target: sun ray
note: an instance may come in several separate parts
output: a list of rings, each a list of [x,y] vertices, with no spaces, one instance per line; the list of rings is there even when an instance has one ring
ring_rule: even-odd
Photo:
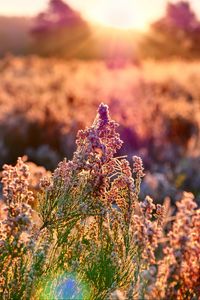
[[[97,6],[91,6],[91,8],[86,11],[87,18],[94,23],[103,25],[109,27],[121,29],[144,29],[146,26],[144,13],[138,10],[139,5],[135,1],[127,0],[110,0],[108,1],[103,1],[99,2]]]

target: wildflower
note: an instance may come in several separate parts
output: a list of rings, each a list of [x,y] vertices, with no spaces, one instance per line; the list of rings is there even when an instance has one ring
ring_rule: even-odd
[[[8,206],[11,202],[18,202],[19,200],[28,203],[33,201],[34,200],[32,191],[28,190],[29,184],[29,180],[28,182],[29,176],[30,176],[28,166],[23,162],[24,161],[20,158],[19,157],[17,163],[15,167],[4,165],[3,176],[2,180],[3,186],[3,194],[4,200]]]
[[[133,173],[135,173],[141,178],[145,176],[143,175],[145,175],[143,171],[144,171],[143,164],[141,158],[137,156],[133,156]]]

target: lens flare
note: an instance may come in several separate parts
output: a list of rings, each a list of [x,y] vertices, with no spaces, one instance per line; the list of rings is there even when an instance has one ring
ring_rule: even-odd
[[[59,300],[79,300],[88,299],[90,295],[88,286],[77,278],[76,275],[72,274],[60,274],[55,277],[44,284],[42,294],[40,298],[42,300],[50,299]]]

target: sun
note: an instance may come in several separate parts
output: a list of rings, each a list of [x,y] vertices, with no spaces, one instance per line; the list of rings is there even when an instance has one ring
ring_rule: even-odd
[[[128,0],[101,0],[98,5],[90,7],[92,8],[87,11],[87,16],[89,20],[95,23],[98,23],[105,26],[122,29],[143,29],[146,27],[145,18],[141,11],[141,7],[137,6],[138,1]]]

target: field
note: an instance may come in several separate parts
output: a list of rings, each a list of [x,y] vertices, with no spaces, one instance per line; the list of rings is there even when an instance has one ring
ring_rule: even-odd
[[[189,63],[179,61],[165,62],[146,61],[140,64],[127,63],[123,68],[104,62],[93,61],[89,62],[79,61],[66,62],[54,59],[41,59],[36,57],[20,58],[8,57],[0,62],[1,81],[0,86],[0,164],[7,163],[15,163],[18,156],[28,155],[29,160],[50,170],[54,169],[59,161],[64,157],[71,158],[75,148],[75,138],[78,130],[83,129],[91,123],[95,116],[98,105],[102,102],[109,105],[111,116],[120,124],[119,131],[124,144],[118,154],[127,155],[129,160],[134,155],[140,155],[144,162],[146,175],[142,188],[145,194],[149,194],[159,201],[163,200],[166,195],[175,199],[180,196],[181,191],[186,190],[194,193],[199,198],[200,175],[198,170],[200,165],[199,155],[200,113],[200,63],[196,61]]]
[[[152,1],[112,0],[45,0],[41,1],[7,0],[0,3],[0,300],[200,300],[200,0]]]
[[[126,62],[123,66],[109,61],[66,61],[53,58],[41,58],[34,56],[23,58],[8,56],[0,61],[0,154],[2,193],[0,204],[0,299],[12,299],[108,299],[112,300],[139,299],[188,299],[198,300],[200,293],[200,241],[199,237],[200,227],[200,172],[200,61],[188,62],[175,60],[164,62],[148,60],[141,62]]]

